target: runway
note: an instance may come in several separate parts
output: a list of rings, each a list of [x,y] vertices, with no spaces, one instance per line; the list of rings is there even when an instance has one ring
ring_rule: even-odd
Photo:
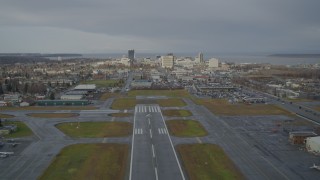
[[[157,105],[144,105],[140,104],[135,107],[134,122],[134,129],[132,139],[131,159],[129,180],[152,179],[159,180],[157,179],[174,180],[185,179],[182,169],[173,146],[172,141],[170,137],[159,106]]]

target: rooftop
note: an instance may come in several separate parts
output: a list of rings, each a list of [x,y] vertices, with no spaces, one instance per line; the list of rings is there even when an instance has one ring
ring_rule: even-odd
[[[91,90],[96,89],[96,85],[94,84],[81,84],[77,86],[73,89],[78,90]]]

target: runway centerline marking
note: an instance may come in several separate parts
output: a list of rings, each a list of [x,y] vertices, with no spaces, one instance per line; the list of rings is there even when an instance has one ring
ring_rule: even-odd
[[[152,144],[151,148],[152,146],[152,150],[153,158],[155,158],[155,154],[154,145]]]
[[[155,167],[155,172],[156,180],[158,180],[158,176],[157,167]]]

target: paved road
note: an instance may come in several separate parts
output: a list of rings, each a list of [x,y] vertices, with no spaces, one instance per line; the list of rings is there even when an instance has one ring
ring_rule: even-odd
[[[127,92],[127,89],[129,89],[132,81],[133,79],[133,71],[131,70],[128,75],[126,82],[126,83],[121,90],[121,94],[123,94]]]
[[[131,162],[130,167],[130,173],[129,180],[138,180],[145,179],[152,180],[152,179],[159,180],[174,180],[185,179],[185,178],[175,151],[166,126],[159,105],[140,105],[135,106],[134,124],[134,128],[132,140]]]

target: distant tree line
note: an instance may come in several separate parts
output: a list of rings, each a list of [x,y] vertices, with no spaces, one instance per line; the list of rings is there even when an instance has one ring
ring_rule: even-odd
[[[48,61],[53,61],[49,59],[48,58],[38,57],[19,57],[13,56],[15,57],[9,56],[0,56],[0,64],[7,64],[24,63],[32,63]]]
[[[4,82],[4,84],[0,82],[0,94],[4,94],[6,92],[4,91],[16,93],[15,92],[26,94],[28,93],[31,94],[46,94],[47,88],[43,83],[37,82],[32,83],[26,82],[25,83],[20,81],[17,79],[6,79]]]

